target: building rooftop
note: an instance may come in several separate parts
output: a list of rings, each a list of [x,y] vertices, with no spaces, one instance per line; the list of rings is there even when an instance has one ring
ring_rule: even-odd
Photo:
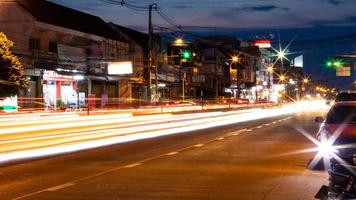
[[[109,25],[119,30],[123,33],[129,37],[135,42],[139,45],[146,50],[148,49],[148,34],[146,33],[140,32],[123,26],[109,22]]]
[[[29,13],[38,21],[41,22],[66,28],[86,33],[104,37],[125,42],[128,42],[123,38],[117,34],[110,28],[106,22],[99,17],[92,15],[76,10],[57,4],[44,0],[18,0],[17,2]]]

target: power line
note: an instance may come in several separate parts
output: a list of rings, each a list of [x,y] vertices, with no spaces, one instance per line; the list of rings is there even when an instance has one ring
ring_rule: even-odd
[[[126,1],[122,0],[121,1],[115,0],[100,0],[103,2],[116,5],[120,5],[127,8],[138,11],[147,11],[150,9],[147,7],[141,6],[131,5],[133,4],[128,4]]]

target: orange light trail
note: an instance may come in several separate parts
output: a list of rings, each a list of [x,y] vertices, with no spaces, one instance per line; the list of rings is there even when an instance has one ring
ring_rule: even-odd
[[[321,104],[314,102],[301,102],[299,103],[287,105],[279,108],[261,109],[252,109],[236,111],[220,112],[208,112],[200,113],[175,115],[171,114],[166,114],[139,116],[134,116],[130,114],[123,114],[84,116],[73,115],[68,118],[63,118],[63,116],[53,117],[36,117],[28,119],[24,117],[18,122],[16,120],[8,124],[3,117],[0,121],[0,127],[7,127],[0,130],[0,162],[8,162],[14,160],[45,156],[65,153],[89,149],[126,142],[180,133],[205,129],[215,127],[272,117],[291,114],[302,111],[309,111],[311,108],[318,109]],[[17,122],[20,126],[16,126]]]

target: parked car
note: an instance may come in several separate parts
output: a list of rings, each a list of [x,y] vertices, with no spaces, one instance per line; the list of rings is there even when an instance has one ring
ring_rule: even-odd
[[[328,160],[330,164],[328,172],[329,172],[329,185],[321,188],[315,198],[324,199],[352,199],[356,198],[356,130],[356,101],[344,101],[342,102],[337,102],[332,106],[327,115],[325,120],[321,117],[317,117],[316,121],[321,123],[321,126],[317,136],[320,142],[320,153],[323,153],[324,159]]]
[[[335,100],[335,102],[348,101],[356,101],[356,91],[354,90],[350,90],[348,91],[342,91],[337,94]]]

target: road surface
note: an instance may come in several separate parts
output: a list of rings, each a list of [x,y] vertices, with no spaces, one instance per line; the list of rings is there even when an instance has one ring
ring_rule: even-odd
[[[23,199],[28,200],[40,200],[44,199],[53,200],[83,199],[87,200],[156,199],[285,199],[312,199],[322,184],[327,184],[327,173],[320,171],[313,171],[306,169],[307,162],[313,157],[313,153],[300,154],[292,153],[315,146],[300,133],[301,128],[312,135],[317,131],[318,125],[313,121],[314,117],[321,114],[316,112],[307,112],[300,114],[290,114],[206,129],[130,142],[58,156],[3,164],[0,169],[0,199],[5,200]]]

